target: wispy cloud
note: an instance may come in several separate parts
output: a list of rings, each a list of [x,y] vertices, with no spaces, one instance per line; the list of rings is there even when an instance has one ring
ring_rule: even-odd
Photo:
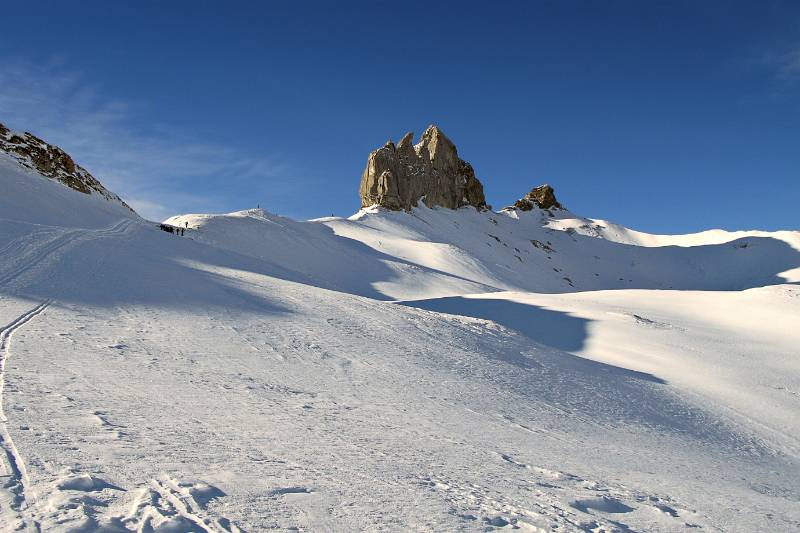
[[[270,180],[280,181],[286,178],[287,167],[267,157],[249,155],[234,147],[191,136],[162,124],[143,124],[135,117],[142,112],[141,103],[118,100],[104,94],[86,78],[70,71],[55,61],[44,65],[22,64],[0,64],[0,120],[13,128],[27,130],[63,148],[107,186],[126,200],[145,217],[156,219],[187,211],[213,211],[226,203],[225,193],[249,181]]]
[[[752,59],[754,64],[761,68],[765,68],[770,72],[772,80],[782,85],[795,84],[793,83],[800,80],[800,43],[788,44],[781,46],[772,45],[761,49]]]
[[[776,57],[777,75],[779,79],[788,80],[795,80],[800,79],[800,46],[797,46],[796,48]]]

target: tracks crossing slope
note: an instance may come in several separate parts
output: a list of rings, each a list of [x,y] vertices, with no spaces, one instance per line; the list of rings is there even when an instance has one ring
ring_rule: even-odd
[[[94,230],[84,229],[78,230],[72,229],[63,231],[39,245],[30,246],[28,251],[20,239],[7,244],[4,248],[21,248],[20,252],[21,259],[13,268],[5,272],[0,272],[0,288],[8,285],[32,269],[44,263],[59,251],[71,245],[91,239],[117,236],[125,233],[132,225],[134,221],[130,219],[123,219],[106,228]]]
[[[16,529],[32,531],[40,531],[39,527],[32,509],[36,496],[31,489],[25,463],[14,443],[7,426],[7,420],[3,406],[3,395],[5,383],[5,371],[8,360],[11,354],[11,339],[15,332],[47,309],[51,301],[45,301],[21,315],[0,330],[0,444],[4,452],[3,463],[3,473],[4,481],[3,486],[0,490],[0,505],[11,507],[17,523],[13,525]],[[0,517],[9,517],[9,512],[3,512]],[[11,528],[13,524],[6,524],[3,526]]]

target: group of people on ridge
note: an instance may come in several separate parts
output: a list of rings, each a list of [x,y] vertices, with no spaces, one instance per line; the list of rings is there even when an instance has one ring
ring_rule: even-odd
[[[160,229],[167,232],[177,234],[175,235],[181,236],[185,235],[185,232],[188,227],[188,220],[183,228],[166,224],[160,224]]]

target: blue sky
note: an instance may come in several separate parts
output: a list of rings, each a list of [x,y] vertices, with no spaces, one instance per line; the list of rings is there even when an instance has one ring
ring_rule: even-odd
[[[370,149],[435,122],[456,142],[461,156],[473,164],[493,207],[510,204],[537,183],[551,182],[563,203],[584,216],[608,219],[646,231],[675,233],[711,228],[797,228],[800,199],[800,4],[793,2],[553,2],[452,3],[169,2],[47,2],[5,4],[0,22],[0,122],[34,132],[61,146],[148,217],[188,212],[224,212],[256,206],[298,218],[352,214],[359,206],[358,181]]]

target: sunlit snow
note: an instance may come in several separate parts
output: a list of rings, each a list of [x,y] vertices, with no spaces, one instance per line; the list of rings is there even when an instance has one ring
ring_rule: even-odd
[[[187,229],[184,237],[169,234],[103,198],[83,195],[0,158],[0,340],[3,461],[0,518],[1,531],[488,531],[791,531],[800,529],[800,286],[800,232],[707,232],[683,236],[653,236],[565,211],[489,212],[419,208],[410,213],[366,209],[351,217],[299,222],[256,210],[220,215],[184,215],[167,222]]]

